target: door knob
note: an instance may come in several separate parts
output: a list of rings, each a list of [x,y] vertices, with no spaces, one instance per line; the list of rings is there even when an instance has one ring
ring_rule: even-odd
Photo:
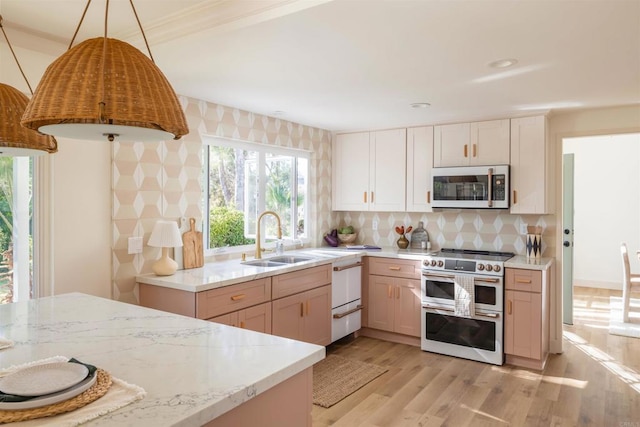
[[[564,247],[568,247],[572,245],[571,244],[569,241],[564,241],[563,244]]]

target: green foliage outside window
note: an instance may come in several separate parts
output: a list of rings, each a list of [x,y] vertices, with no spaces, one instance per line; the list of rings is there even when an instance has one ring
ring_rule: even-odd
[[[244,237],[244,217],[243,212],[227,207],[216,207],[211,210],[210,217],[210,247],[217,247],[247,245],[255,243],[255,239],[248,239]]]

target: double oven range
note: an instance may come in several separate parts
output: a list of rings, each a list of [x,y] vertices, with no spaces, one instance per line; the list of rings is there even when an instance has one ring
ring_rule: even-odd
[[[485,362],[497,365],[503,365],[503,340],[504,262],[513,257],[513,253],[452,249],[442,249],[441,251],[427,256],[423,262],[421,288],[421,322],[422,326],[421,345],[422,350]],[[456,287],[462,283],[467,284],[466,290],[472,289],[474,310],[466,315],[461,315],[456,310]]]

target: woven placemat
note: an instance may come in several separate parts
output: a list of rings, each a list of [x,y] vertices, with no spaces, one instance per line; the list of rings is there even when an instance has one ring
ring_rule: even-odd
[[[313,366],[313,404],[328,408],[348,396],[387,371],[388,369],[377,365],[350,359],[335,355],[328,355],[327,357]]]
[[[111,374],[99,368],[96,373],[97,377],[96,383],[86,391],[68,400],[50,405],[37,408],[18,410],[0,410],[0,423],[7,423],[30,420],[52,416],[72,411],[82,407],[98,399],[106,394],[112,383]]]

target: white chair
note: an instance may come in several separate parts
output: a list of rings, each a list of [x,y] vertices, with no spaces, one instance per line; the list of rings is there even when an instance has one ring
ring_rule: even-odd
[[[632,274],[630,270],[630,265],[626,243],[621,243],[621,252],[623,264],[623,322],[629,322],[629,313],[630,299],[632,291],[640,291],[640,274]]]

